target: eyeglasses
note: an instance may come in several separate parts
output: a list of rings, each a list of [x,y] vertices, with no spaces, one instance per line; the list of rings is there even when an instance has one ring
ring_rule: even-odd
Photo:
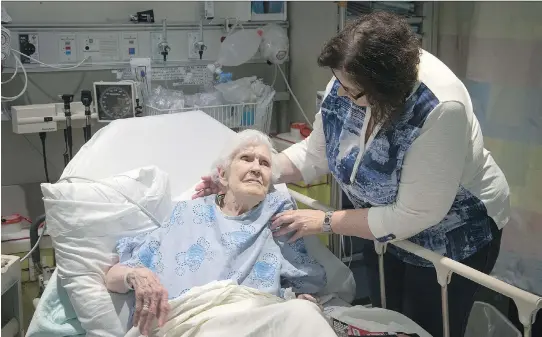
[[[331,71],[333,75],[337,80],[343,89],[353,100],[357,100],[362,97],[365,96],[365,93],[366,92],[362,91],[355,95],[348,89],[343,85],[336,75],[332,69]]]

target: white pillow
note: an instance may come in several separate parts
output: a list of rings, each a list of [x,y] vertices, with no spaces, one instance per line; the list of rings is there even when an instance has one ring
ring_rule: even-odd
[[[128,236],[134,236],[154,230],[157,226],[140,208],[127,200],[118,190],[146,209],[161,223],[169,216],[171,209],[171,199],[168,175],[155,167],[145,167],[104,179],[99,181],[108,185],[77,179],[64,180],[55,184],[42,184],[48,232],[51,236],[56,253],[58,274],[62,284],[66,290],[82,326],[87,332],[87,336],[124,336],[127,329],[126,322],[121,321],[105,285],[105,273],[116,261],[115,246],[118,239]]]
[[[327,277],[327,284],[323,291],[319,294],[320,296],[331,295],[335,296],[349,303],[354,300],[356,293],[356,283],[352,271],[326,247],[324,245],[317,236],[309,236],[304,238],[307,250],[310,255],[324,267]],[[189,200],[194,193],[196,184],[178,196],[174,197],[174,201]],[[274,187],[282,192],[289,193],[285,184],[279,184]]]

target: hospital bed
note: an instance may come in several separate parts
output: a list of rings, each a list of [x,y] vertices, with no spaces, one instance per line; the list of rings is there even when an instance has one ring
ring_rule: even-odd
[[[199,181],[202,174],[209,171],[213,160],[217,157],[223,145],[235,133],[203,112],[193,111],[183,113],[115,121],[97,132],[93,137],[77,154],[63,172],[62,177],[73,176],[85,177],[91,179],[101,179],[140,167],[153,165],[168,173],[173,198],[179,200],[188,198],[193,192],[194,185]],[[393,242],[393,244],[428,260],[436,266],[437,280],[442,287],[442,302],[444,330],[444,336],[449,337],[447,301],[447,285],[453,272],[461,275],[511,298],[515,301],[519,311],[519,316],[525,327],[525,336],[530,336],[530,328],[534,315],[542,305],[542,298],[524,291],[429,251],[407,241]],[[55,327],[51,319],[51,311],[64,316],[64,327],[73,327],[77,325],[77,319],[65,293],[56,281],[56,270],[38,304],[29,329],[29,336],[47,336],[58,335],[59,327]],[[326,260],[327,269],[332,268],[334,272],[328,274],[328,287],[335,289],[334,296],[325,305],[348,307],[354,298],[355,284],[352,273],[347,267],[315,238],[309,238],[308,243],[310,254],[316,254],[319,261]],[[330,208],[297,192],[289,190],[290,194],[299,202],[316,209],[329,210]],[[386,249],[385,245],[376,242],[375,249],[379,255],[382,303],[386,306],[383,273],[383,255]],[[128,300],[123,297],[116,313],[127,318]],[[278,185],[277,188],[286,190],[286,185]]]

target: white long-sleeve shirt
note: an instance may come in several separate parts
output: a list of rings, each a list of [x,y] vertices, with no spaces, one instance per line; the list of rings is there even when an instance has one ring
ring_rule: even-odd
[[[488,151],[484,149],[483,138],[477,118],[474,114],[470,97],[463,83],[455,76],[451,70],[433,55],[423,51],[419,69],[419,81],[425,84],[433,92],[440,102],[429,114],[418,137],[414,141],[406,154],[402,169],[398,193],[395,203],[383,206],[371,207],[368,214],[369,227],[375,237],[385,237],[392,233],[398,240],[408,238],[440,222],[447,214],[461,185],[484,203],[488,214],[501,229],[508,221],[510,212],[509,189],[504,175]],[[293,145],[283,152],[302,173],[304,181],[309,182],[322,175],[329,173],[321,111],[316,115],[312,134],[301,142]],[[356,141],[361,143],[360,150],[364,151],[372,140],[371,136],[365,145],[363,135]],[[327,86],[325,96],[330,92],[334,79]],[[366,130],[369,117],[368,113],[362,130]],[[373,135],[378,132],[378,128],[373,131]]]

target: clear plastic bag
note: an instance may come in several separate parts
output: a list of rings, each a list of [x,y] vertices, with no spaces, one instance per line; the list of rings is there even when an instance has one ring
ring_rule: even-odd
[[[267,25],[262,28],[263,36],[262,42],[259,47],[260,53],[265,60],[270,62],[274,64],[281,64],[285,62],[287,58],[289,51],[289,40],[287,35],[286,30],[276,24],[271,23]]]
[[[222,93],[224,100],[230,103],[254,103],[260,98],[265,95],[267,86],[259,79],[254,76],[242,78],[231,82],[217,84],[215,88]]]
[[[234,32],[230,35],[222,42],[217,61],[220,66],[238,66],[247,62],[255,55],[258,50],[262,39],[261,34],[258,30],[242,30]]]
[[[185,106],[185,94],[181,91],[167,89],[159,86],[153,89],[148,99],[148,105],[156,109],[163,110],[182,110]]]
[[[521,337],[522,335],[508,319],[494,307],[492,305],[482,302],[477,301],[474,304],[470,314],[465,334],[465,337]]]
[[[222,95],[219,91],[209,91],[211,92],[198,93],[191,95],[185,96],[186,107],[199,107],[218,106],[223,105],[225,102]]]

